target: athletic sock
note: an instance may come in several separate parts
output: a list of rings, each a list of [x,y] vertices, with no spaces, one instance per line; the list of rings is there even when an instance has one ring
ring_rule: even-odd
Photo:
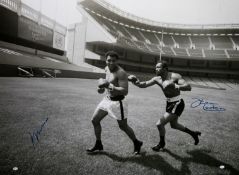
[[[102,144],[101,140],[96,140],[96,145],[100,144],[101,146]]]
[[[165,136],[160,136],[160,140],[159,145],[165,145]]]
[[[133,143],[136,144],[139,142],[136,138],[134,141],[133,139]]]
[[[192,136],[195,142],[194,144],[197,145],[199,142],[199,138],[197,137],[201,135],[201,132],[196,131],[196,132],[189,129],[185,127],[184,133],[185,132]]]
[[[193,135],[194,133],[195,132],[191,130],[186,127],[185,126],[184,132],[189,133],[187,134]]]

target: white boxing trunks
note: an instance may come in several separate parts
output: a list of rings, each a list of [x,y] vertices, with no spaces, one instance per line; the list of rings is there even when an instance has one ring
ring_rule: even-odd
[[[128,104],[126,99],[122,99],[125,97],[121,96],[115,97],[112,98],[108,96],[107,96],[103,98],[103,99],[98,105],[96,109],[100,109],[105,111],[108,112],[108,115],[113,118],[117,120],[122,120],[126,118],[127,118],[128,114]]]

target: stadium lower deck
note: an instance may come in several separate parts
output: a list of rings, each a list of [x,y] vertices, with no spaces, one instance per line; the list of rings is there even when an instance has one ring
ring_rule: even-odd
[[[104,146],[104,152],[92,155],[86,154],[85,149],[94,145],[94,137],[93,128],[90,120],[96,106],[104,95],[98,95],[96,91],[97,81],[88,79],[58,78],[30,78],[12,77],[10,78],[0,78],[0,148],[0,174],[58,174],[143,174],[211,174],[239,174],[239,158],[238,121],[239,93],[238,88],[229,88],[225,90],[210,89],[193,87],[192,92],[183,92],[182,96],[186,105],[185,109],[179,121],[188,127],[202,132],[199,145],[195,146],[192,139],[187,135],[172,129],[167,125],[166,130],[166,149],[161,152],[153,152],[150,147],[158,143],[158,133],[155,124],[165,110],[165,99],[160,89],[156,86],[146,89],[140,89],[130,84],[128,98],[129,109],[128,120],[129,124],[135,131],[138,138],[145,142],[140,156],[132,156],[133,145],[125,134],[118,128],[117,123],[114,119],[107,117],[102,121],[102,139]],[[209,103],[216,103],[216,106],[225,109],[224,111],[210,111],[203,109],[203,105],[193,108],[191,107],[196,98],[201,99]],[[38,141],[33,137],[35,132],[38,136]],[[225,168],[221,169],[222,164]]]

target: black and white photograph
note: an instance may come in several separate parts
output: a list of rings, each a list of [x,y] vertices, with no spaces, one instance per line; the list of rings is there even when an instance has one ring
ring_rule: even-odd
[[[239,0],[0,0],[0,175],[7,175],[239,175],[239,17]]]

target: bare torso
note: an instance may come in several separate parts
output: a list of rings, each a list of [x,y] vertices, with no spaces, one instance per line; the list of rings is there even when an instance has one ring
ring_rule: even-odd
[[[112,84],[116,87],[121,87],[123,83],[124,88],[127,88],[127,92],[128,90],[128,84],[127,75],[125,71],[119,66],[118,66],[115,71],[111,72],[108,68],[108,67],[105,68],[106,74],[106,80]],[[112,97],[116,97],[114,96],[121,95],[121,94],[117,93],[119,92],[109,90],[108,88],[107,91],[107,95],[111,96]],[[122,78],[122,77],[126,77],[127,78]]]
[[[176,88],[174,87],[176,86],[166,87],[165,89],[165,84],[171,83],[173,82],[177,84],[178,84],[178,81],[177,74],[176,74],[172,72],[168,72],[168,75],[164,81],[160,76],[155,77],[154,79],[157,85],[160,86],[165,96],[168,98],[176,97],[176,96],[180,95],[180,90]]]

